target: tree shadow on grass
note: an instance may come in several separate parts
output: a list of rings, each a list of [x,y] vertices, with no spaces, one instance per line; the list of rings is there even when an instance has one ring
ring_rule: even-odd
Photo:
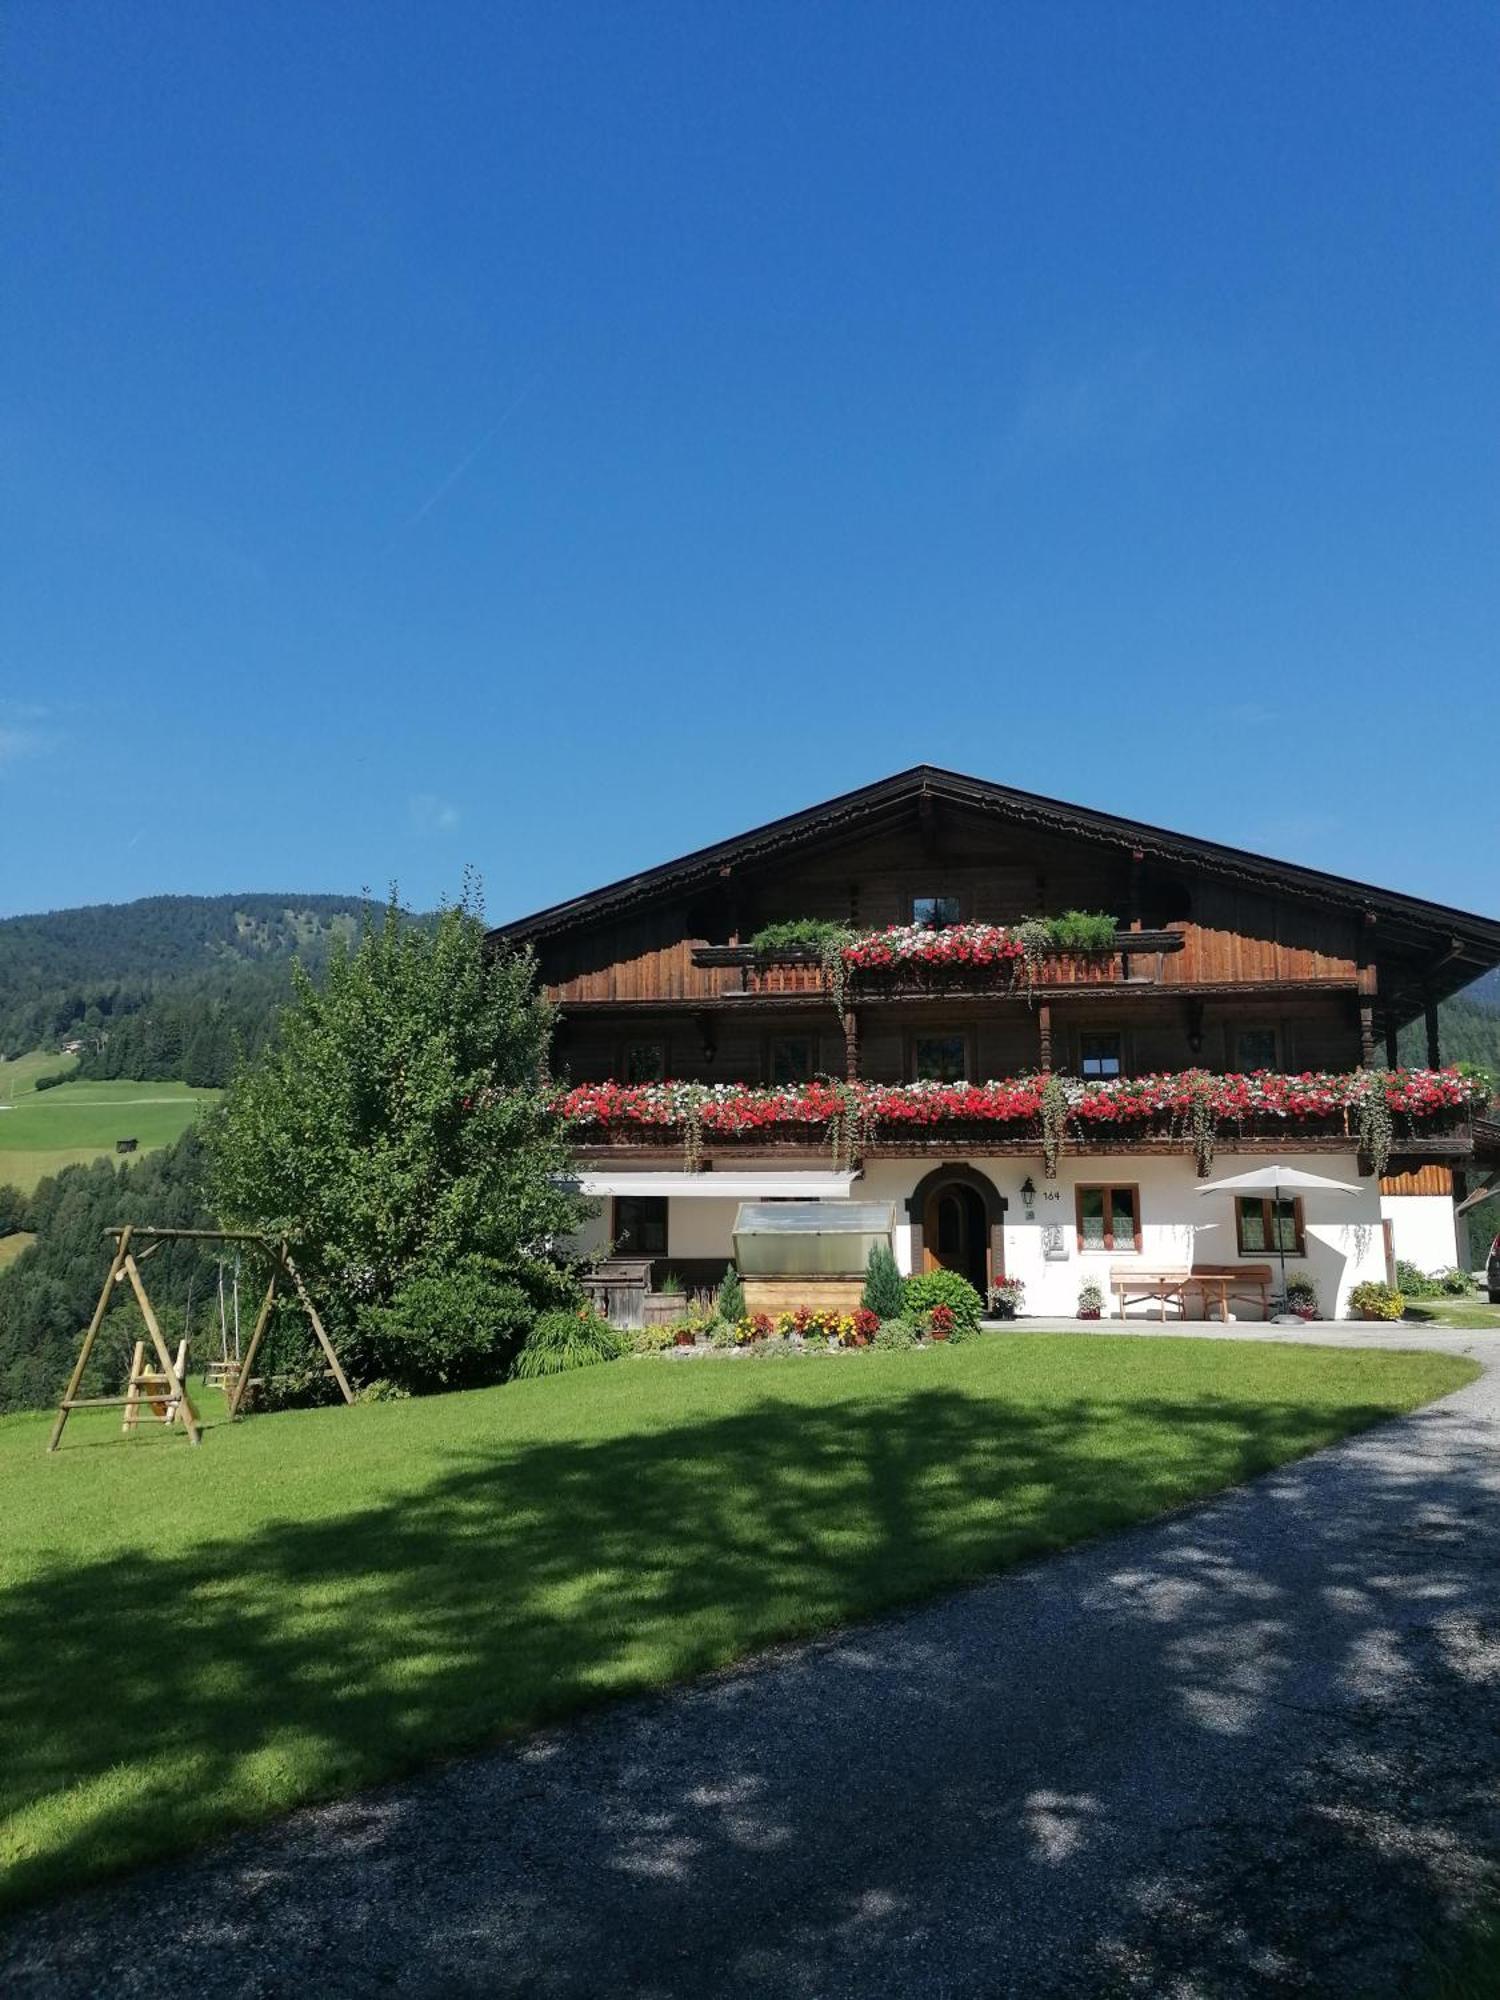
[[[1021,1938],[1075,1955],[1101,1887],[1131,1865],[1129,1717],[1148,1704],[1155,1776],[1222,1877],[1236,1844],[1215,1860],[1205,1774],[1248,1761],[1267,1712],[1347,1706],[1349,1674],[1374,1704],[1465,1675],[1431,1640],[1431,1622],[1496,1616],[1497,1502],[1457,1518],[1450,1477],[1373,1465],[1358,1492],[1321,1511],[1318,1460],[1208,1516],[1178,1522],[1134,1578],[1131,1541],[1089,1554],[1073,1587],[1051,1566],[913,1618],[869,1649],[858,1632],[776,1666],[633,1710],[612,1728],[566,1732],[399,1794],[342,1809],[349,1838],[331,1863],[321,1820],[280,1831],[279,1924],[300,1977],[312,1976],[335,1884],[365,1913],[339,1923],[429,1989],[598,1991],[599,1953],[610,1952],[619,1991],[820,1991],[846,1974],[862,1990],[1006,1991],[1000,1969]],[[0,1634],[0,1805],[19,1830],[5,1894],[30,1900],[88,1873],[175,1850],[302,1796],[335,1793],[606,1697],[717,1666],[754,1646],[871,1612],[1132,1521],[1275,1464],[1386,1412],[1209,1399],[1018,1407],[934,1389],[901,1403],[812,1408],[780,1400],[671,1431],[458,1455],[447,1475],[396,1504],[173,1554],[51,1571],[9,1593]],[[1425,1884],[1425,1860],[1382,1856],[1367,1832],[1333,1819],[1324,1829],[1389,1900]],[[1145,1903],[1128,1922],[1095,1920],[1094,1977],[1169,1953]],[[161,1896],[117,1892],[110,1937],[160,1943]],[[1268,1943],[1264,1915],[1240,1943],[1211,1940],[1232,1974]],[[188,1926],[201,1941],[233,1942],[242,1913],[221,1908]],[[1188,1901],[1169,1928],[1189,1957],[1200,1923]],[[1244,1533],[1243,1508],[1272,1508],[1261,1543]],[[57,1954],[67,1925],[31,1931]],[[390,1930],[428,1898],[420,1930]]]

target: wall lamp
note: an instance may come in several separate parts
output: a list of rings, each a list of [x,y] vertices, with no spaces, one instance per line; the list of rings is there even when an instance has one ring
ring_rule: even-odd
[[[1029,1216],[1032,1212],[1036,1196],[1036,1189],[1029,1174],[1021,1185],[1020,1194],[1026,1212]]]

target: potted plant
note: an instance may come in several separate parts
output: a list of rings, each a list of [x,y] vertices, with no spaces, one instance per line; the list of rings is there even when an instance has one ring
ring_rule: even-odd
[[[988,1297],[988,1311],[991,1318],[1002,1320],[1016,1320],[1024,1302],[1024,1282],[1018,1279],[1008,1278],[991,1286]]]
[[[953,1309],[948,1305],[940,1303],[931,1307],[926,1317],[926,1330],[933,1341],[949,1341],[953,1335],[955,1317]]]
[[[879,1315],[869,1308],[861,1306],[853,1313],[850,1334],[851,1345],[864,1346],[871,1344],[880,1325]]]
[[[1368,1322],[1389,1322],[1399,1320],[1404,1313],[1405,1299],[1401,1291],[1383,1282],[1365,1281],[1355,1287],[1349,1297],[1351,1316]]]
[[[1076,1316],[1081,1320],[1097,1321],[1101,1318],[1104,1300],[1101,1288],[1097,1282],[1089,1281],[1080,1288],[1077,1305]]]
[[[1311,1278],[1304,1273],[1293,1274],[1287,1281],[1283,1303],[1284,1311],[1304,1321],[1312,1321],[1320,1318],[1320,1310],[1315,1286]]]
[[[679,1347],[691,1347],[695,1344],[697,1329],[692,1322],[684,1320],[675,1323],[672,1329],[674,1344]]]

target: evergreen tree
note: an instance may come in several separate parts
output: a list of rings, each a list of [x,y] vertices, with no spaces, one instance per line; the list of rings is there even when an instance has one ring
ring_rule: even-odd
[[[868,1257],[862,1304],[864,1308],[875,1313],[882,1320],[900,1318],[905,1299],[905,1282],[901,1277],[892,1252],[888,1244],[876,1242],[872,1247]]]

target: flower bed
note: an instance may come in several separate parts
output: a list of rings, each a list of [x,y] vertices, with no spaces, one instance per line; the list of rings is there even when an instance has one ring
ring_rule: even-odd
[[[1219,1076],[1199,1070],[1093,1083],[1055,1074],[973,1084],[925,1082],[898,1084],[816,1082],[779,1088],[675,1082],[627,1086],[614,1082],[578,1085],[558,1099],[557,1109],[584,1143],[661,1130],[682,1132],[690,1158],[708,1137],[721,1142],[749,1136],[831,1137],[836,1149],[852,1156],[859,1144],[913,1127],[1005,1129],[1005,1137],[1032,1139],[1050,1150],[1073,1139],[1097,1138],[1101,1127],[1118,1127],[1126,1136],[1190,1137],[1204,1166],[1222,1134],[1260,1135],[1316,1126],[1349,1137],[1382,1171],[1399,1126],[1414,1132],[1460,1121],[1489,1101],[1488,1081],[1447,1069]]]

